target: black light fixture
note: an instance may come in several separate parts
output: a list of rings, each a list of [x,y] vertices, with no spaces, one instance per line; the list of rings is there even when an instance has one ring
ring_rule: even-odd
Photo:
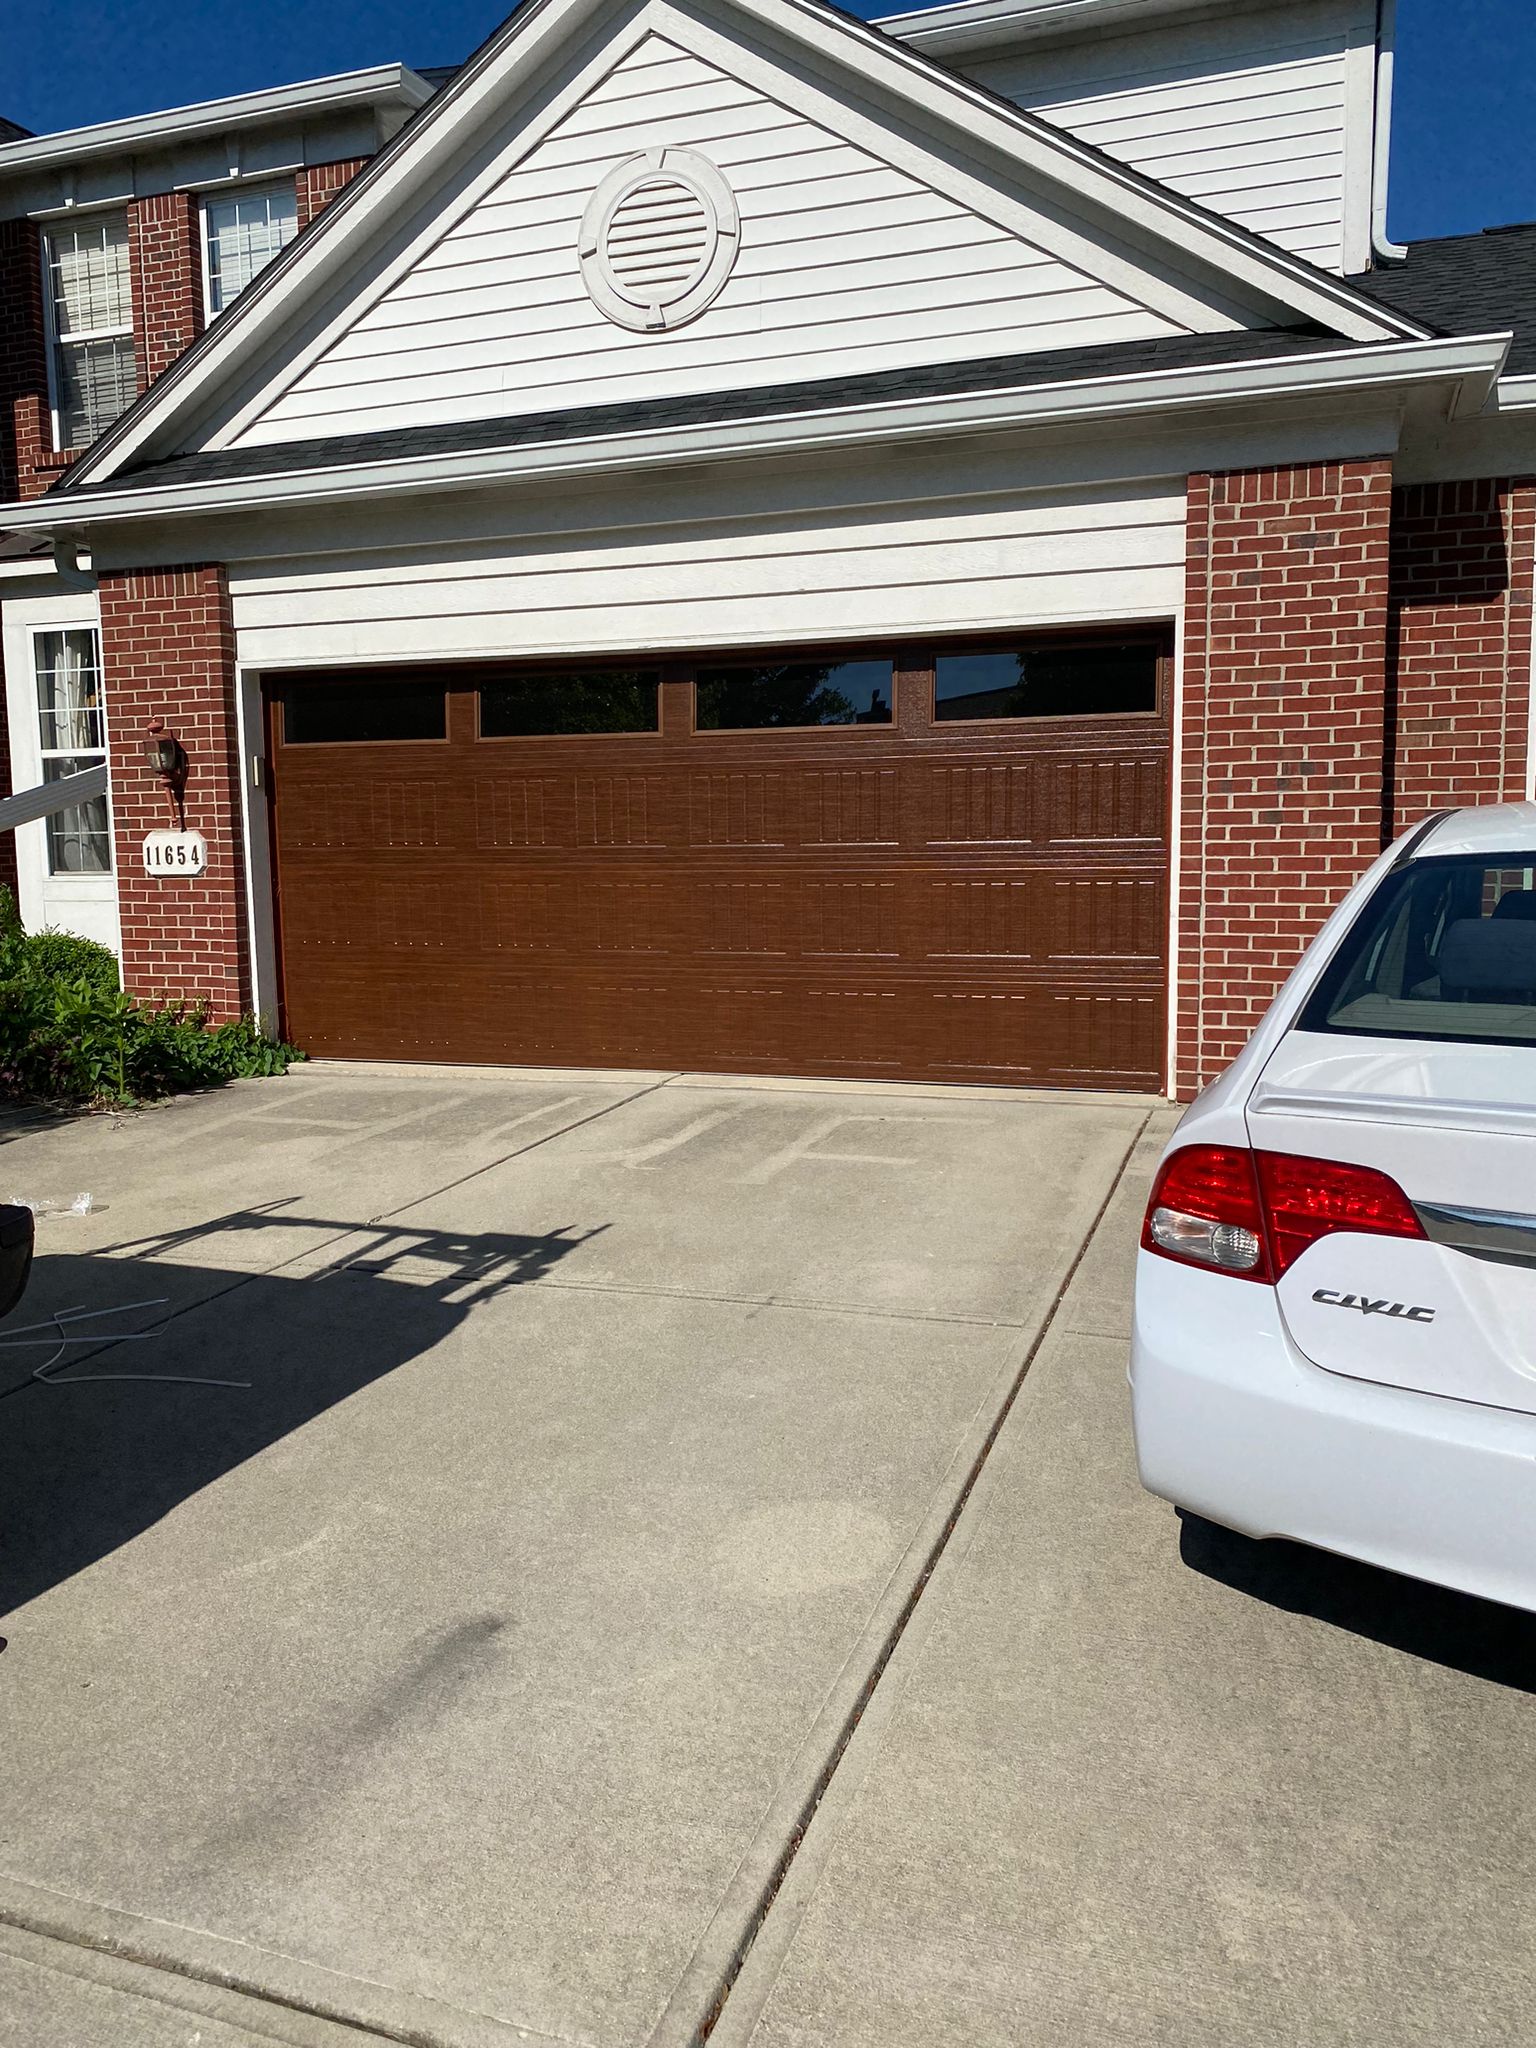
[[[162,718],[151,723],[143,743],[143,751],[147,764],[160,780],[170,801],[177,828],[185,831],[184,794],[188,770],[188,757],[175,732],[166,725]]]

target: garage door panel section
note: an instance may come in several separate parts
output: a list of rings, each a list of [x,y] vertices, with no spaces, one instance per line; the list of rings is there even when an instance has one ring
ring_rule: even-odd
[[[1005,719],[956,728],[910,717],[883,727],[639,734],[481,740],[468,720],[450,741],[288,745],[278,710],[272,718],[273,814],[286,1030],[311,1053],[337,1056],[649,1067],[881,1078],[1160,1087],[1166,995],[1168,736],[1163,716]]]

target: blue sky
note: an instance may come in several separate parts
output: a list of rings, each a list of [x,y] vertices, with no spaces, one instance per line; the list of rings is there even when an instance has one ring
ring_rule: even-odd
[[[421,66],[456,64],[497,25],[506,10],[494,0],[368,0],[11,0],[0,33],[0,113],[40,132],[395,59]],[[1451,234],[1536,216],[1536,150],[1531,141],[1532,101],[1536,88],[1536,0],[1401,0],[1390,229],[1399,240]],[[894,3],[868,0],[855,11],[875,15]]]

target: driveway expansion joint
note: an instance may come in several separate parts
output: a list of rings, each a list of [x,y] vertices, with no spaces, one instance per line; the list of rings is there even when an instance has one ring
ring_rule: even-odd
[[[1027,1335],[1022,1357],[1012,1369],[936,1535],[928,1541],[919,1568],[893,1620],[880,1629],[879,1607],[872,1618],[878,1646],[857,1692],[844,1713],[761,1888],[725,1958],[701,2011],[689,1993],[710,1942],[707,1931],[646,2043],[653,2048],[705,2048],[725,2012],[734,1987],[763,1930],[828,1791],[932,1578],[952,1539],[1026,1379],[1069,1294],[1073,1282],[1125,1178],[1154,1111],[1149,1106],[1119,1157],[1107,1188],[1049,1302]],[[858,1662],[858,1644],[843,1667],[845,1673]]]

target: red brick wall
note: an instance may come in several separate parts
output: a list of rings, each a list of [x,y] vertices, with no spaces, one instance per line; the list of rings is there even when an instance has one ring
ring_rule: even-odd
[[[1178,1093],[1190,1095],[1231,1061],[1327,912],[1381,849],[1384,789],[1387,617],[1391,472],[1387,460],[1190,477],[1189,491],[1181,810]]]
[[[25,220],[0,220],[0,500],[40,496],[75,458],[53,451],[42,299],[41,236],[36,222]]]
[[[100,582],[102,645],[109,718],[114,824],[125,987],[138,994],[205,1001],[217,1021],[250,1008],[234,671],[234,637],[224,570],[214,564],[102,575]],[[208,840],[208,870],[196,879],[151,878],[143,871],[142,842],[145,833],[172,823],[167,798],[142,759],[142,743],[151,720],[162,717],[177,732],[189,756],[185,822]]]
[[[1401,488],[1393,493],[1389,662],[1394,679],[1391,807],[1395,833],[1437,808],[1517,799],[1525,795],[1529,745],[1533,564],[1536,560],[1536,485],[1487,479]]]
[[[301,230],[364,168],[369,159],[361,158],[305,167],[297,173],[296,186],[297,219]]]
[[[0,220],[0,501],[41,495],[76,457],[53,450],[43,314],[40,229],[32,220]],[[128,210],[134,301],[134,335],[141,391],[157,378],[197,339],[204,328],[202,262],[197,196],[189,193],[166,193],[131,202]],[[296,175],[297,215],[302,229],[345,187],[369,159],[360,158],[304,167]]]
[[[139,389],[144,390],[196,340],[204,325],[201,245],[198,202],[194,193],[170,192],[135,201],[128,207],[128,221],[135,346]]]

